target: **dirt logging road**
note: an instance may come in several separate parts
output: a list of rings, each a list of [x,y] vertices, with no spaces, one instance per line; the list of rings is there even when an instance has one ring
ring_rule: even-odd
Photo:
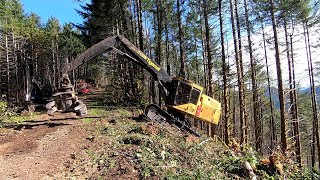
[[[15,123],[8,123],[0,129],[0,179],[34,180],[79,179],[189,179],[193,177],[197,179],[224,179],[225,175],[219,169],[225,165],[219,165],[220,159],[226,160],[231,159],[225,145],[205,136],[199,137],[194,136],[166,123],[151,122],[140,116],[142,110],[136,107],[112,107],[97,106],[94,102],[100,102],[103,96],[99,95],[86,95],[83,99],[86,104],[90,105],[88,115],[84,117],[77,117],[75,113],[56,113],[53,118],[42,112],[31,120]],[[226,161],[222,163],[233,164]]]
[[[65,177],[66,164],[70,158],[85,146],[88,140],[86,140],[87,134],[85,126],[86,124],[79,120],[48,120],[51,118],[46,115],[41,115],[41,121],[36,121],[25,124],[0,129],[0,179],[60,179]],[[77,118],[72,114],[60,114],[57,118]]]
[[[30,121],[26,121],[20,124],[13,124],[0,129],[0,180],[5,179],[38,179],[69,179],[74,176],[69,177],[70,167],[70,161],[74,159],[76,154],[80,154],[85,149],[94,143],[87,139],[90,133],[88,129],[92,128],[92,124],[86,123],[84,118],[80,118],[73,113],[56,113],[54,117],[49,116],[43,111],[42,115],[36,116],[35,120]],[[97,91],[95,94],[90,94],[83,97],[85,103],[89,104],[93,102],[100,101],[104,98],[101,91]],[[84,169],[83,176],[79,175],[78,174],[77,179],[85,179],[87,173]],[[85,116],[90,118],[90,115]],[[102,120],[98,118],[97,120]]]

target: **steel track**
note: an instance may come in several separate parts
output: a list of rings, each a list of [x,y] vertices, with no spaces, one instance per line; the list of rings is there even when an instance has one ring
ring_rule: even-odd
[[[156,122],[160,124],[167,123],[183,131],[187,132],[196,136],[200,137],[200,134],[196,131],[191,128],[190,123],[187,123],[184,118],[183,120],[182,120],[170,114],[166,111],[162,109],[158,106],[154,104],[149,104],[145,109],[145,114],[148,119],[152,121]]]

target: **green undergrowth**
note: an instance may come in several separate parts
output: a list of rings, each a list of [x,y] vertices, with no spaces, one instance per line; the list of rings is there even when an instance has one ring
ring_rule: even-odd
[[[96,127],[91,130],[95,137],[99,137],[108,142],[96,149],[87,150],[87,154],[99,169],[98,177],[104,177],[108,174],[117,174],[123,168],[124,164],[128,167],[122,175],[130,174],[141,179],[159,178],[174,179],[209,179],[214,177],[221,179],[225,178],[225,174],[221,172],[219,168],[216,164],[217,159],[228,155],[225,148],[222,143],[214,143],[214,139],[202,138],[197,138],[193,137],[195,141],[187,141],[188,137],[171,127],[168,128],[145,122],[137,122],[125,116],[131,113],[121,110],[116,112],[111,112],[111,117],[105,125]]]
[[[90,108],[88,111],[88,115],[93,116],[98,116],[104,118],[112,116],[112,117],[117,118],[126,117],[130,116],[131,112],[127,111],[129,110],[123,109],[108,110],[101,108]]]
[[[25,121],[31,121],[37,119],[40,114],[42,114],[42,112],[36,112],[31,115],[26,116],[22,116],[16,113],[12,113],[11,115],[6,115],[0,116],[0,122],[5,123],[23,123]]]
[[[25,115],[20,115],[20,114],[13,111],[4,110],[2,111],[4,111],[0,116],[0,122],[7,123],[22,123],[25,121],[27,121],[40,120],[39,114],[40,115],[45,113],[47,112],[35,112],[31,114]],[[83,116],[82,121],[87,122],[89,122],[87,123],[97,120],[93,117],[99,117],[104,118],[112,116],[114,116],[114,118],[119,118],[123,116],[130,116],[130,112],[126,110],[122,109],[112,110],[114,111],[109,111],[104,109],[98,108],[90,108],[88,111],[88,118],[84,117]],[[6,113],[4,113],[5,111],[6,111]]]
[[[238,153],[233,152],[222,142],[217,138],[200,137],[199,138],[184,134],[172,127],[167,125],[163,126],[149,122],[131,119],[131,112],[123,109],[109,111],[99,110],[93,110],[93,112],[106,115],[104,121],[93,121],[92,126],[88,129],[90,133],[89,141],[91,139],[94,144],[85,150],[88,159],[81,162],[76,165],[78,167],[89,166],[95,169],[95,173],[87,176],[99,179],[117,178],[158,179],[247,179],[248,177],[242,163],[246,161],[251,164],[258,179],[282,179],[285,177],[289,179],[309,179],[310,175],[307,171],[299,172],[288,172],[284,175],[279,175],[275,172],[271,172],[268,167],[263,167],[260,163],[261,157],[248,147],[244,152]]]
[[[253,169],[258,179],[311,179],[311,172],[307,170],[298,171],[296,165],[283,163],[284,174],[280,175],[273,169],[260,163],[261,157],[249,147],[245,147],[243,151],[239,152],[235,152],[231,150],[217,137],[211,138],[204,136],[199,138],[191,135],[185,134],[173,127],[168,125],[161,125],[146,121],[137,117],[133,118],[134,114],[133,110],[121,109],[108,110],[100,108],[91,108],[88,112],[88,117],[80,120],[87,124],[88,136],[86,139],[91,143],[83,149],[83,154],[72,158],[73,160],[69,166],[70,170],[66,176],[71,178],[76,177],[81,174],[87,178],[100,179],[210,179],[249,179],[249,176],[243,166],[244,162],[249,162]],[[2,122],[9,123],[22,123],[25,121],[37,119],[40,113],[36,112],[29,116],[19,116],[16,114],[8,114],[0,116]],[[313,171],[314,177],[319,177],[319,172]],[[93,117],[102,117],[97,119]]]
[[[283,164],[284,174],[280,175],[273,169],[260,163],[261,157],[249,147],[245,147],[243,151],[239,152],[235,152],[231,150],[217,137],[211,138],[204,136],[199,138],[188,134],[183,133],[174,127],[167,125],[161,125],[153,123],[137,117],[132,110],[122,109],[117,109],[109,110],[98,108],[91,108],[88,112],[88,118],[81,119],[88,133],[87,138],[88,144],[84,146],[80,154],[70,156],[72,157],[67,168],[70,170],[66,175],[67,179],[77,178],[78,177],[90,179],[200,179],[248,179],[249,176],[243,166],[244,162],[249,162],[253,169],[258,179],[311,179],[311,172],[307,170],[298,171],[294,164],[287,165],[284,161]],[[21,122],[36,119],[39,114],[36,113],[31,116],[12,116],[4,122]],[[318,172],[313,172],[316,178],[317,176]]]
[[[6,97],[3,94],[1,98],[0,98],[0,122],[3,122],[9,120],[7,119],[11,119],[11,117],[15,117],[16,115],[15,110],[16,112],[15,108],[12,108],[8,107],[8,103],[6,101],[2,100],[1,99]]]

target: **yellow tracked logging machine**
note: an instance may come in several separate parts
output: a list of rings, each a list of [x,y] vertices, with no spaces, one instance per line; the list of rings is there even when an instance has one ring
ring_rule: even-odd
[[[63,83],[62,92],[56,93],[55,100],[47,104],[48,113],[51,114],[58,110],[67,111],[75,111],[79,115],[85,115],[87,110],[84,104],[76,97],[68,79],[68,73],[76,68],[80,65],[110,50],[116,52],[139,65],[144,69],[148,71],[159,84],[160,91],[165,103],[165,107],[161,108],[155,104],[151,104],[146,107],[144,113],[147,118],[160,123],[165,122],[176,126],[181,129],[199,135],[192,128],[190,122],[185,119],[185,115],[198,120],[216,124],[219,122],[221,110],[221,104],[215,99],[204,94],[204,89],[203,87],[192,82],[179,77],[175,78],[171,78],[165,70],[159,65],[148,57],[125,37],[120,35],[107,38],[94,45],[85,51],[73,61],[65,66],[62,71],[64,82],[69,82],[69,83]],[[71,94],[70,96],[64,97],[65,94]],[[66,88],[68,92],[64,92]]]

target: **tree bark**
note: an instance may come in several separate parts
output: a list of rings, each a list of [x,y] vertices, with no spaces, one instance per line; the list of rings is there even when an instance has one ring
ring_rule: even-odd
[[[218,4],[219,8],[219,15],[220,29],[221,49],[222,68],[223,74],[223,108],[223,119],[225,120],[224,135],[225,142],[228,146],[229,143],[231,131],[231,125],[230,112],[229,101],[230,97],[228,85],[228,80],[227,78],[229,71],[226,61],[225,51],[224,42],[223,20],[222,11],[222,0],[219,0]]]
[[[212,60],[212,56],[210,44],[211,40],[210,33],[209,18],[208,5],[207,1],[209,0],[203,0],[203,9],[205,25],[205,37],[207,57],[208,69],[207,73],[208,77],[208,95],[212,97],[213,97],[213,88],[212,71],[212,67],[213,63]]]
[[[143,40],[143,32],[142,17],[142,9],[141,0],[136,0],[138,4],[137,6],[138,10],[138,25],[139,41],[139,47],[141,51],[144,51]]]
[[[268,60],[267,53],[266,41],[264,27],[263,22],[261,17],[261,26],[263,33],[263,41],[264,53],[266,68],[267,75],[268,89],[269,104],[270,112],[270,128],[271,134],[270,132],[271,138],[270,137],[271,143],[271,148],[272,150],[275,145],[276,140],[277,142],[276,133],[276,129],[274,115],[274,110],[272,97],[271,90],[271,86],[269,70]]]
[[[255,139],[256,149],[257,151],[261,151],[262,145],[262,137],[261,122],[258,116],[259,107],[258,96],[258,91],[256,83],[256,62],[254,61],[253,54],[251,36],[251,24],[249,20],[249,17],[247,5],[247,0],[244,0],[245,13],[246,27],[247,31],[247,35],[249,51],[250,60],[251,72],[252,90],[253,110],[253,115],[255,130]]]
[[[294,145],[295,143],[295,150],[296,158],[300,168],[301,168],[300,144],[298,118],[297,112],[296,95],[295,83],[293,79],[294,77],[294,73],[293,66],[294,68],[293,59],[293,54],[290,55],[290,49],[291,47],[291,54],[292,52],[293,53],[292,44],[292,33],[290,36],[290,44],[291,44],[290,48],[289,49],[289,44],[287,26],[287,22],[285,18],[284,23],[284,27],[286,46],[286,51],[288,62],[289,83],[289,87],[290,93],[289,91],[290,101],[290,114],[292,123],[293,131],[293,139],[295,140]]]
[[[165,30],[165,41],[166,51],[165,49],[166,53],[165,52],[166,56],[166,70],[169,76],[171,75],[170,61],[169,57],[170,59],[170,55],[169,51],[170,53],[169,41],[169,37],[168,22],[169,24],[168,19],[168,13],[165,13],[165,22],[164,24],[165,28],[164,26]],[[166,9],[168,5],[166,2]]]
[[[177,0],[177,11],[178,23],[179,35],[178,35],[180,47],[180,67],[179,76],[183,78],[185,78],[186,74],[185,65],[186,60],[185,49],[185,39],[184,30],[182,24],[182,19],[181,4],[184,4],[183,3],[183,0],[182,1],[182,3],[181,2],[181,0]]]
[[[157,27],[156,42],[157,40],[156,53],[157,60],[156,62],[160,65],[161,65],[162,59],[162,47],[161,49],[162,40],[163,26],[162,28],[163,13],[162,0],[157,0],[156,8],[157,22]],[[160,88],[158,88],[158,103],[161,108],[161,93],[162,93]]]
[[[237,32],[236,34],[237,28],[235,24],[234,11],[234,9],[233,0],[229,0],[230,6],[230,11],[231,15],[233,39],[234,43],[235,55],[237,71],[238,83],[239,100],[239,104],[240,114],[239,113],[240,119],[240,142],[241,144],[245,144],[247,135],[246,132],[246,126],[244,102],[243,80],[243,74],[242,70],[243,70],[241,62],[240,52],[238,43],[240,42],[242,42],[238,40]]]
[[[275,54],[276,64],[278,83],[278,90],[280,105],[280,110],[281,138],[282,151],[285,152],[287,149],[287,140],[286,129],[287,131],[286,124],[285,110],[284,95],[283,86],[282,73],[281,64],[279,47],[278,42],[277,26],[276,21],[275,12],[275,5],[273,0],[269,0],[270,4],[271,8],[270,7],[271,16],[273,31],[274,38]]]
[[[294,62],[293,43],[293,37],[292,39],[293,33],[293,22],[292,24],[292,32],[290,36],[291,55],[292,67],[293,88],[293,96],[294,104],[293,102],[294,115],[295,121],[293,122],[294,130],[295,144],[295,148],[298,164],[299,162],[299,168],[302,168],[301,148],[300,137],[299,117],[298,116],[298,101],[296,88],[295,69]]]
[[[311,48],[309,35],[308,24],[307,22],[304,22],[303,27],[304,27],[304,31],[305,41],[308,58],[308,64],[309,78],[310,82],[311,96],[313,119],[313,124],[312,143],[312,155],[311,153],[312,159],[312,167],[315,168],[316,160],[316,150],[317,148],[318,156],[318,161],[320,162],[320,146],[319,134],[318,115],[317,104],[315,86],[314,80],[313,65],[313,61],[311,52]],[[320,163],[319,163],[318,162],[319,168],[320,170]]]

